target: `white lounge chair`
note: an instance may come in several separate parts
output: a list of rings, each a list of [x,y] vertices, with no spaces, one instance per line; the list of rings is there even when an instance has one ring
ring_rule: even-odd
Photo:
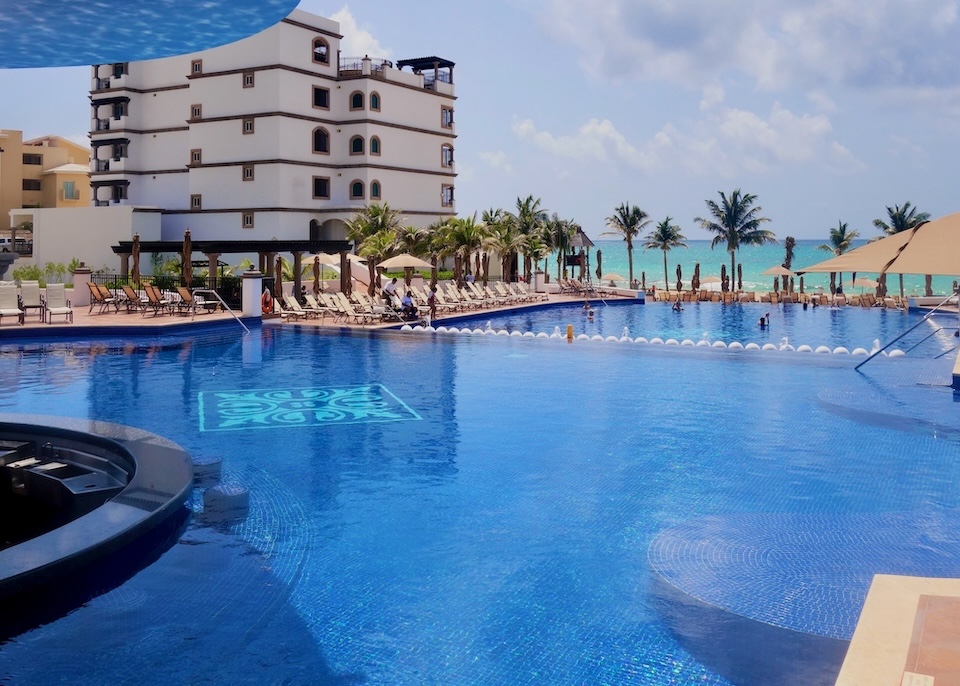
[[[0,285],[0,323],[1,325],[3,316],[16,316],[19,324],[24,324],[24,312],[20,307],[17,286],[15,284]]]
[[[46,311],[48,324],[53,324],[53,316],[60,315],[65,316],[65,321],[73,322],[73,312],[69,302],[66,300],[64,283],[48,284],[46,291]]]
[[[23,311],[24,320],[31,310],[36,310],[41,322],[45,320],[45,303],[40,293],[39,281],[23,281],[21,284],[21,304]]]

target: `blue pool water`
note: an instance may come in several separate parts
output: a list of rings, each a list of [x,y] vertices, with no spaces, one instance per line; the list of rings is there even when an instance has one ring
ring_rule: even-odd
[[[752,356],[699,348],[569,344],[551,340],[400,333],[340,335],[266,327],[243,337],[231,331],[149,342],[42,343],[0,347],[0,410],[103,419],[142,428],[174,439],[198,459],[222,457],[225,482],[250,488],[251,514],[239,524],[215,524],[203,519],[199,493],[192,502],[198,514],[178,544],[132,579],[61,618],[0,644],[0,681],[19,684],[264,684],[773,684],[769,670],[784,666],[729,660],[721,647],[747,642],[762,656],[788,633],[791,645],[848,639],[873,572],[941,574],[960,565],[957,424],[947,365],[909,357],[878,360],[867,374],[854,373],[850,356]],[[838,657],[829,649],[804,651],[805,683],[833,683]]]

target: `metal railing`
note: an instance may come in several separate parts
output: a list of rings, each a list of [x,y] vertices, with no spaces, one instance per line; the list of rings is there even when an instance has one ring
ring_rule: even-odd
[[[920,321],[901,333],[885,345],[874,351],[864,360],[855,366],[854,370],[858,370],[865,364],[880,355],[890,347],[923,324],[942,307],[957,298],[957,294],[951,294],[929,311]],[[940,327],[929,335],[913,346],[908,350],[912,350],[920,344],[943,329],[945,327]]]
[[[217,300],[224,309],[232,315],[237,322],[243,328],[245,332],[250,333],[249,329],[242,321],[239,317],[220,296],[215,290],[209,289],[197,289],[192,291],[193,294],[210,295]],[[196,313],[196,309],[194,309],[191,320],[195,319]]]

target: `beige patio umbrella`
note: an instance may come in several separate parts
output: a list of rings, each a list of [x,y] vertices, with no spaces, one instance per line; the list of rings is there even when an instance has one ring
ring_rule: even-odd
[[[425,261],[408,253],[403,253],[392,257],[388,258],[380,262],[378,266],[387,269],[409,268],[414,269],[431,269],[432,265]]]
[[[301,258],[301,264],[314,264],[316,259],[319,259],[320,265],[340,266],[340,259],[339,255],[332,255],[325,253],[320,253],[318,254],[309,254]]]
[[[140,260],[140,237],[138,233],[133,236],[133,242],[131,250],[132,266],[130,277],[132,283],[139,284],[141,278],[139,262]]]
[[[912,236],[913,231],[905,231],[891,236],[885,237],[816,264],[795,270],[799,273],[860,272],[881,273],[900,253]]]
[[[192,255],[192,242],[190,229],[186,229],[184,235],[182,251],[182,274],[183,280],[187,288],[191,286],[193,274]]]
[[[877,288],[880,284],[876,281],[865,277],[859,277],[854,279],[852,283],[852,287],[860,287],[862,295],[864,288],[869,288],[873,289]]]
[[[378,264],[378,267],[385,269],[394,269],[403,268],[405,273],[405,282],[408,287],[411,283],[412,279],[412,273],[414,269],[428,269],[432,270],[433,265],[408,253],[403,253],[384,260]]]
[[[909,235],[908,243],[894,257],[893,262],[883,271],[901,274],[915,274],[953,276],[960,276],[960,213],[955,213],[926,223],[911,231],[901,232]],[[896,233],[892,238],[901,235]],[[867,271],[882,271],[880,270],[863,270]]]
[[[615,285],[615,282],[625,282],[627,279],[621,275],[614,273],[603,274],[600,278],[601,282],[608,282],[612,285]]]

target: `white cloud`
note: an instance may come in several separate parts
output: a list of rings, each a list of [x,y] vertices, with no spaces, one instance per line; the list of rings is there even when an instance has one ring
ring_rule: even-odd
[[[479,158],[491,167],[501,170],[511,176],[513,172],[513,168],[508,159],[506,153],[500,151],[495,152],[483,152],[479,153]]]
[[[725,97],[725,90],[718,84],[712,84],[704,88],[702,98],[699,106],[702,111],[708,110],[723,102]]]
[[[801,164],[819,164],[837,173],[851,173],[865,168],[847,148],[832,139],[833,129],[827,115],[795,114],[776,102],[766,115],[744,109],[723,106],[718,93],[712,92],[703,99],[711,105],[702,118],[684,125],[666,124],[646,141],[632,142],[608,120],[591,119],[573,134],[556,134],[539,128],[529,119],[514,121],[513,130],[518,137],[559,158],[565,158],[584,163],[621,164],[646,172],[678,167],[693,175],[719,174],[727,178],[743,171],[757,172]]]
[[[341,54],[346,57],[358,57],[369,56],[375,58],[392,59],[393,55],[391,50],[380,45],[379,40],[367,30],[360,27],[346,4],[342,9],[330,16],[331,19],[340,23],[340,32],[343,37],[341,44]]]
[[[601,120],[594,118],[584,124],[575,134],[557,136],[547,131],[538,130],[530,118],[513,122],[512,129],[518,137],[529,140],[542,149],[556,156],[569,158],[582,161],[590,160],[605,161],[612,157],[634,168],[643,169],[652,168],[656,162],[655,155],[648,151],[642,151],[631,145],[608,119]]]
[[[797,85],[809,89],[841,85],[873,90],[892,88],[942,88],[960,85],[960,53],[955,48],[958,19],[957,0],[785,0],[778,2],[760,0],[646,0],[640,3],[633,0],[534,0],[536,16],[550,35],[581,49],[581,66],[601,78],[635,78],[679,82],[695,87],[733,73],[747,74],[760,89],[776,90]]]

